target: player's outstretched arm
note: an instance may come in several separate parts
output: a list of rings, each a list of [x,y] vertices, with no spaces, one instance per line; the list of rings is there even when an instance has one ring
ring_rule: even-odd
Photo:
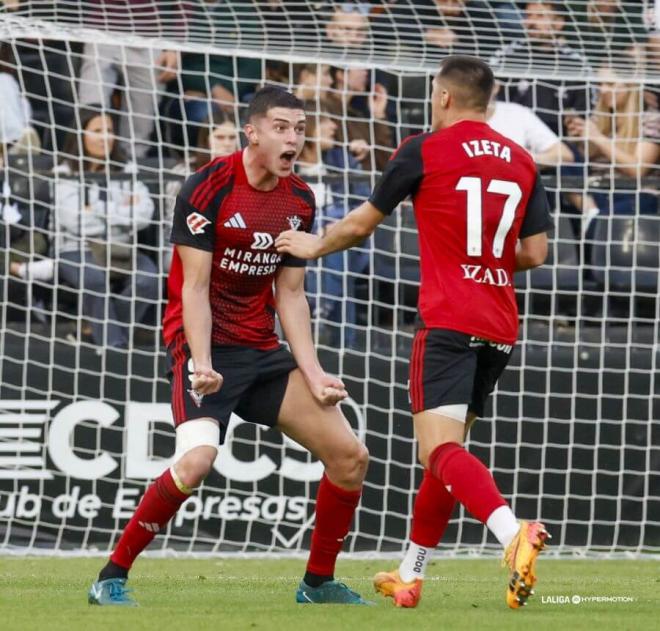
[[[212,321],[209,292],[213,253],[208,251],[184,246],[176,245],[182,263],[184,279],[182,290],[183,320],[186,340],[190,349],[194,370],[190,386],[199,395],[211,394],[218,391],[222,384],[222,376],[213,369],[211,357],[211,341]]]
[[[542,232],[519,240],[516,250],[516,271],[522,271],[540,266],[545,262],[548,250],[548,240],[546,232]]]
[[[312,393],[318,401],[324,405],[334,405],[348,396],[344,384],[337,378],[326,374],[318,361],[311,334],[310,312],[304,289],[304,267],[289,267],[285,266],[280,269],[275,282],[275,295],[277,312],[286,338],[298,365],[309,386]]]
[[[372,234],[385,215],[368,201],[366,201],[330,227],[322,237],[307,233],[290,230],[281,233],[276,240],[275,245],[280,254],[289,254],[302,259],[313,259],[360,244],[363,240]]]

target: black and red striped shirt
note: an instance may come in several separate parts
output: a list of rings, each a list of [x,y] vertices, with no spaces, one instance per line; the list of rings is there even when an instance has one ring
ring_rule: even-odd
[[[209,296],[212,314],[212,344],[217,345],[242,345],[264,350],[276,348],[279,342],[274,330],[275,312],[273,281],[280,266],[304,266],[304,261],[277,253],[273,243],[281,231],[291,229],[310,230],[314,221],[315,208],[313,192],[296,174],[280,179],[275,189],[267,192],[255,189],[248,182],[242,159],[242,150],[231,155],[216,159],[203,167],[185,181],[176,201],[171,239],[172,243],[213,252],[213,260]],[[163,320],[163,338],[169,346],[183,326],[181,294],[183,282],[182,262],[175,249],[168,281],[168,303]]]

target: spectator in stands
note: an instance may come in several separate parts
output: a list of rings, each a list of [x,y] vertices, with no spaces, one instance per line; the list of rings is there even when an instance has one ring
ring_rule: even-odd
[[[642,85],[624,80],[628,71],[604,66],[599,72],[600,79],[599,94],[593,115],[588,119],[578,116],[570,116],[567,120],[568,133],[573,138],[580,141],[577,146],[580,155],[589,166],[592,173],[603,173],[609,176],[613,168],[615,176],[633,178],[639,182],[630,192],[622,190],[611,193],[594,193],[593,199],[600,213],[635,214],[653,214],[657,212],[657,191],[640,193],[638,189],[643,186],[642,178],[655,168],[660,156],[660,112],[645,105]],[[629,68],[630,74],[634,74],[634,68]],[[585,203],[576,198],[576,204]]]
[[[522,29],[518,9],[510,2],[486,2],[479,0],[396,0],[382,3],[373,9],[370,16],[376,46],[380,54],[401,47],[408,48],[419,53],[420,45],[420,29],[422,34],[422,46],[430,53],[437,55],[443,52],[461,53],[488,56],[510,39],[521,36]]]
[[[660,75],[660,30],[650,32],[644,53],[647,64],[647,74],[651,76],[656,76]],[[660,109],[660,85],[656,84],[650,84],[645,86],[645,104],[652,109]],[[660,13],[658,18],[660,21]]]
[[[338,126],[328,109],[316,101],[305,103],[307,112],[306,141],[298,160],[298,173],[304,177],[314,192],[317,206],[316,231],[324,230],[369,196],[370,188],[368,180],[347,176],[346,171],[355,174],[361,170],[359,162],[336,143]],[[324,343],[334,346],[341,344],[350,348],[355,342],[355,324],[358,318],[355,299],[357,275],[366,273],[369,260],[368,253],[354,248],[350,251],[335,254],[325,258],[321,262],[309,267],[306,284],[310,297],[319,296],[312,306],[314,315],[322,320],[350,326],[330,326],[324,330],[321,339]]]
[[[498,101],[496,97],[499,90],[499,83],[496,82],[491,101],[487,111],[487,122],[495,130],[514,141],[526,149],[539,165],[557,165],[570,163],[574,161],[573,151],[529,108],[515,103]]]
[[[265,65],[265,74],[264,78],[266,83],[270,84],[274,84],[287,89],[291,82],[291,64],[283,61],[275,60],[266,60]]]
[[[333,79],[330,66],[326,64],[318,64],[310,63],[297,66],[294,73],[295,95],[303,101],[311,101],[326,100],[330,98],[330,93],[333,83]]]
[[[186,148],[195,145],[198,131],[203,127],[202,122],[212,117],[216,109],[222,109],[232,117],[237,116],[238,104],[248,102],[254,93],[262,84],[264,76],[261,60],[256,58],[236,57],[203,53],[184,52],[181,56],[180,87],[183,96],[172,99],[164,108],[165,117],[168,122],[168,140],[183,154]],[[222,3],[216,6],[214,17],[218,20],[227,9],[226,3]],[[253,11],[250,14],[252,21],[258,14]]]
[[[119,137],[126,152],[135,160],[145,156],[149,149],[149,139],[153,131],[160,93],[159,85],[165,84],[175,78],[179,65],[179,53],[175,51],[155,51],[151,49],[126,46],[86,43],[83,50],[83,60],[80,72],[79,99],[82,106],[101,102],[105,108],[109,108],[112,94],[118,87],[118,80],[120,73],[123,79],[122,96],[122,115],[119,130]]]
[[[232,117],[222,110],[215,110],[211,116],[203,121],[198,130],[195,150],[188,161],[182,161],[173,167],[172,173],[185,178],[211,160],[234,153],[239,147],[239,137],[238,130]],[[181,187],[182,180],[169,181],[165,188],[166,205],[162,220],[161,239],[162,264],[161,271],[167,273],[170,267],[173,251],[169,241],[176,197]]]
[[[328,97],[327,106],[340,124],[337,135],[338,142],[343,142],[345,138],[349,138],[349,149],[366,171],[382,171],[390,156],[395,145],[393,126],[387,121],[388,91],[383,84],[376,82],[371,86],[371,73],[365,68],[354,67],[345,69],[336,68],[332,69],[333,81],[333,88]]]
[[[189,120],[201,121],[207,115],[206,100],[210,97],[223,109],[233,112],[236,103],[248,100],[250,95],[256,91],[262,78],[262,61],[255,58],[233,57],[221,55],[210,55],[206,53],[182,53],[181,84],[187,101],[192,103],[185,108]]]
[[[371,8],[368,2],[349,2],[335,3],[331,7],[331,13],[325,25],[326,46],[332,49],[337,49],[356,53],[367,48],[369,43],[370,26],[369,15]]]
[[[580,52],[566,44],[563,33],[566,19],[566,10],[562,3],[554,0],[537,0],[526,2],[523,22],[527,38],[515,40],[495,53],[489,62],[495,72],[528,70],[535,65],[548,71],[569,76],[589,76],[591,69],[587,60]],[[583,81],[517,78],[502,80],[501,100],[517,103],[532,108],[550,129],[561,137],[565,136],[564,116],[569,113],[584,115],[591,100],[591,95],[588,85]]]
[[[361,164],[365,170],[372,171],[376,169],[381,170],[387,161],[394,145],[393,129],[386,119],[388,96],[387,90],[382,84],[376,83],[373,88],[373,93],[369,91],[369,73],[366,69],[354,68],[345,70],[332,68],[323,64],[302,64],[295,69],[296,96],[307,101],[323,102],[325,107],[332,115],[337,125],[336,139],[338,143],[345,143],[352,154]]]
[[[647,38],[647,32],[642,20],[642,3],[626,3],[625,9],[621,0],[573,0],[569,5],[574,29],[569,38],[575,43],[575,47],[583,50],[590,62],[596,66],[608,60],[613,61],[635,44],[643,44]]]
[[[319,27],[316,23],[316,14],[323,4],[322,0],[307,2],[299,0],[244,0],[237,2],[230,0],[202,0],[192,12],[201,12],[201,17],[190,20],[195,23],[195,33],[202,41],[229,42],[232,48],[255,48],[276,47],[289,49],[293,42],[314,42],[318,40]],[[211,32],[204,32],[205,27],[211,23],[213,27]]]
[[[4,41],[0,46],[0,93],[3,97],[0,103],[0,166],[4,163],[5,157],[10,154],[30,153],[40,148],[40,142],[38,135],[31,125],[32,115],[32,110],[29,102],[22,92],[16,77],[16,64],[11,45]]]
[[[501,43],[501,34],[494,13],[486,3],[479,0],[423,0],[415,4],[415,18],[421,22],[423,40],[427,46],[441,50],[447,53],[459,53],[486,56],[493,53]]]
[[[54,237],[53,258],[11,266],[16,276],[46,279],[53,276],[55,266],[60,280],[81,291],[82,314],[91,322],[92,339],[96,344],[112,347],[126,347],[129,341],[128,326],[140,322],[150,305],[158,299],[160,283],[156,263],[137,249],[137,231],[148,226],[154,212],[154,204],[145,185],[134,178],[116,178],[112,176],[135,173],[135,165],[127,164],[115,136],[112,118],[102,112],[100,106],[82,109],[78,111],[79,130],[70,132],[64,151],[65,159],[56,169],[53,206],[52,229]]]

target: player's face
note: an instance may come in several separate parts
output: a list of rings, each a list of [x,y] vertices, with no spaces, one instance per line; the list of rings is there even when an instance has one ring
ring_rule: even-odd
[[[262,165],[271,173],[279,177],[286,177],[290,175],[294,164],[303,147],[305,139],[305,114],[303,110],[276,107],[268,110],[266,115],[257,119],[254,124],[254,133],[251,133],[251,144],[257,151],[261,158]]]
[[[213,128],[211,133],[208,138],[209,146],[209,150],[212,158],[222,157],[230,154],[237,150],[238,140],[237,130],[233,123],[228,121]]]
[[[112,119],[108,116],[98,115],[89,120],[85,128],[83,135],[83,140],[85,155],[91,158],[102,160],[108,158],[112,152],[114,145],[115,139]]]

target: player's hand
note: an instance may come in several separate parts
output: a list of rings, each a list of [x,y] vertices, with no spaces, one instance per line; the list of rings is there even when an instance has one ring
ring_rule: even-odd
[[[191,389],[199,396],[201,396],[213,394],[219,391],[223,383],[223,378],[221,374],[210,368],[198,368],[190,375]]]
[[[324,375],[315,382],[310,383],[310,388],[315,398],[324,406],[333,406],[349,396],[342,381],[336,377],[329,375]]]
[[[320,253],[320,237],[309,233],[292,230],[288,230],[281,233],[275,240],[275,246],[279,254],[288,254],[303,259],[315,259],[319,257]]]

